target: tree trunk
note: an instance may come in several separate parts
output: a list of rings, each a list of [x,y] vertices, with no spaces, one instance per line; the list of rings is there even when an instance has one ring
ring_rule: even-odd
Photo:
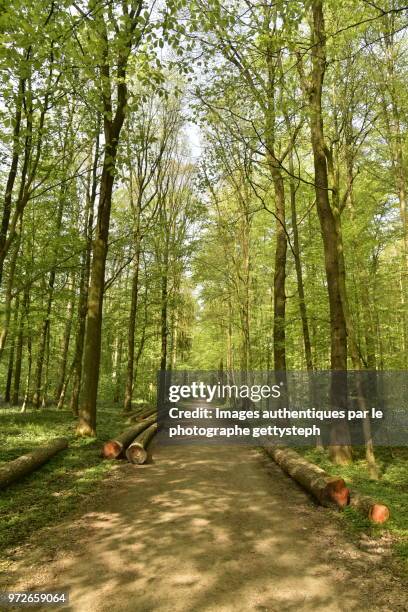
[[[17,260],[20,249],[22,226],[20,223],[20,230],[18,235],[18,239],[15,244],[10,265],[9,275],[5,297],[4,310],[5,311],[3,327],[0,336],[0,361],[3,354],[9,330],[11,313],[12,293]]]
[[[115,339],[115,346],[113,358],[112,382],[113,392],[113,401],[115,404],[119,403],[120,397],[121,387],[121,383],[122,375],[121,377],[122,364],[123,340],[119,329],[118,334]]]
[[[79,412],[79,419],[76,431],[78,435],[92,436],[96,435],[96,406],[98,387],[101,352],[101,331],[106,259],[108,250],[109,229],[113,186],[119,137],[124,120],[127,102],[126,71],[126,57],[117,68],[121,72],[118,84],[118,96],[116,113],[112,121],[112,104],[110,88],[110,68],[108,64],[102,64],[101,69],[102,77],[104,81],[103,91],[105,148],[98,206],[96,233],[92,253],[91,275],[88,297],[86,335],[84,345],[83,382],[83,396]],[[108,39],[105,31],[106,57],[108,57]]]
[[[30,393],[31,373],[32,369],[32,342],[31,333],[28,329],[27,348],[27,370],[24,397],[21,412],[25,412],[27,408],[29,403]]]
[[[35,389],[32,403],[35,408],[39,408],[41,400],[41,395],[43,391],[42,384],[42,376],[47,339],[50,325],[50,319],[53,300],[55,279],[56,274],[55,269],[50,272],[48,287],[49,292],[47,301],[46,314],[42,324],[40,337],[35,375]]]
[[[12,202],[12,194],[17,174],[20,151],[20,138],[22,111],[22,101],[25,84],[25,79],[20,78],[14,118],[13,139],[13,146],[12,151],[11,164],[8,176],[5,192],[2,219],[0,231],[0,253],[4,248],[6,243],[10,219]],[[0,287],[2,282],[4,258],[0,266]],[[28,60],[27,50],[25,55]]]
[[[156,433],[158,427],[157,423],[154,423],[151,425],[140,434],[135,439],[126,450],[126,456],[129,462],[135,464],[144,464],[147,459],[147,448],[150,442]]]
[[[75,284],[73,281],[70,287],[71,295],[68,301],[66,313],[66,319],[61,350],[61,359],[59,367],[59,382],[58,382],[55,394],[55,400],[58,404],[59,402],[65,381],[69,347],[70,343],[73,318],[75,288]]]
[[[286,370],[286,344],[285,321],[286,299],[285,290],[286,268],[287,244],[285,212],[285,204],[284,185],[282,177],[279,171],[272,165],[272,173],[275,191],[276,239],[274,277],[274,326],[273,330],[274,346],[274,369],[281,371]]]
[[[97,133],[95,143],[95,149],[92,166],[90,164],[87,182],[87,190],[85,220],[83,234],[85,239],[86,245],[81,262],[80,284],[77,315],[78,319],[73,362],[73,376],[72,391],[70,407],[74,415],[78,415],[79,398],[81,385],[82,373],[82,365],[84,346],[88,300],[88,291],[90,272],[94,210],[94,204],[96,199],[97,187],[97,172],[99,160],[99,143],[100,117],[98,114],[97,127]]]
[[[119,457],[136,437],[138,435],[152,424],[157,418],[156,414],[143,420],[137,424],[127,429],[115,438],[110,440],[104,444],[102,451],[103,457],[109,459],[115,459]]]
[[[11,398],[11,388],[13,373],[14,366],[15,348],[15,339],[13,338],[10,345],[10,350],[8,366],[7,371],[6,384],[4,396],[4,401],[10,404]]]
[[[360,494],[352,490],[350,496],[350,506],[354,508],[360,512],[371,521],[379,524],[386,522],[390,516],[389,508],[384,504],[377,502],[371,498]]]
[[[21,378],[22,360],[24,337],[25,322],[28,316],[29,300],[29,290],[27,287],[24,292],[23,304],[20,316],[19,327],[17,339],[16,354],[13,389],[12,404],[18,406]]]
[[[128,413],[131,409],[131,404],[133,395],[134,377],[135,338],[136,319],[138,302],[139,280],[140,246],[140,233],[137,231],[135,239],[135,253],[133,263],[133,272],[131,292],[131,302],[128,326],[128,352],[124,406],[124,411]]]
[[[322,233],[329,300],[330,316],[331,356],[332,381],[331,386],[331,405],[346,408],[346,397],[345,376],[340,374],[347,371],[347,329],[342,297],[342,281],[338,255],[339,251],[339,237],[337,232],[336,223],[330,203],[325,141],[323,127],[322,102],[322,89],[326,65],[325,34],[322,0],[312,0],[313,25],[312,30],[312,41],[313,45],[311,50],[312,62],[311,83],[306,85],[309,101],[311,137],[314,161],[316,201],[318,216]],[[347,423],[340,423],[331,427],[331,437],[330,454],[333,461],[340,464],[350,462],[352,458],[351,445],[345,441],[349,438]]]
[[[349,491],[343,479],[339,477],[329,475],[321,468],[305,459],[289,448],[277,447],[270,447],[265,449],[266,451],[282,469],[307,490],[314,495],[321,505],[328,506],[337,506],[341,508],[345,507],[349,501]]]
[[[13,375],[15,355],[15,335],[17,328],[18,317],[19,311],[19,294],[17,294],[15,301],[14,313],[13,318],[13,335],[12,340],[10,346],[10,351],[8,367],[4,399],[6,403],[7,402],[11,403],[11,390]]]
[[[48,329],[46,340],[45,357],[45,372],[43,389],[41,402],[41,406],[43,409],[47,407],[47,403],[49,384],[49,370],[50,348],[50,327]]]
[[[31,473],[40,467],[58,452],[68,447],[68,440],[65,438],[58,438],[52,442],[31,452],[5,464],[0,469],[0,489],[4,488],[16,481]]]
[[[169,256],[168,249],[168,239],[166,238],[163,267],[161,273],[161,313],[160,324],[161,346],[159,391],[158,398],[159,401],[158,406],[163,407],[168,382],[167,379],[168,375],[167,370],[168,326],[168,260]]]
[[[291,151],[289,159],[289,172],[292,176],[289,183],[290,189],[291,215],[293,238],[293,253],[294,257],[299,301],[299,309],[301,318],[306,365],[308,371],[313,371],[313,366],[312,353],[309,328],[304,290],[303,275],[301,261],[296,205],[296,188],[293,177],[294,173],[293,154]]]
[[[72,375],[73,367],[71,367],[64,381],[60,394],[58,398],[57,407],[58,410],[62,410],[64,406],[67,389]]]

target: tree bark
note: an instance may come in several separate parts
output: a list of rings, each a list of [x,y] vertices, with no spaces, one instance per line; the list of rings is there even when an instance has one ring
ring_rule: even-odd
[[[347,368],[347,329],[342,297],[342,281],[338,255],[340,240],[337,230],[335,218],[329,201],[329,187],[325,140],[323,126],[322,101],[322,90],[326,64],[325,31],[322,0],[312,0],[312,45],[311,52],[312,60],[311,83],[306,83],[302,72],[301,77],[308,96],[312,147],[314,160],[316,205],[323,239],[325,266],[328,289],[330,316],[331,358],[332,379],[331,388],[331,405],[345,408],[346,398],[345,375]],[[340,423],[331,427],[330,456],[335,463],[349,463],[352,459],[351,444],[345,443],[349,436],[347,423]]]
[[[20,137],[22,113],[22,102],[25,84],[25,79],[20,78],[19,82],[18,93],[16,99],[13,134],[13,143],[11,161],[5,192],[2,218],[0,232],[0,252],[4,250],[8,232],[11,213],[13,190],[17,173],[20,154]],[[0,266],[0,286],[2,282],[4,258]],[[25,55],[27,60],[30,52],[26,51]]]
[[[159,407],[163,407],[168,382],[167,361],[168,335],[168,269],[169,253],[168,236],[166,236],[164,258],[161,273],[161,305],[160,328],[161,345],[160,368],[160,377],[158,393],[158,403]]]
[[[132,43],[132,34],[142,7],[141,1],[137,10],[132,11],[134,17],[130,21],[131,31],[127,33],[127,40],[122,42],[124,49],[119,52],[117,72],[117,95],[116,112],[113,114],[109,57],[109,41],[103,14],[100,19],[102,29],[101,40],[103,51],[103,62],[100,69],[102,78],[102,94],[104,109],[103,121],[104,125],[105,147],[98,206],[96,233],[93,245],[92,255],[91,276],[89,288],[83,370],[83,396],[79,412],[79,419],[76,431],[78,435],[96,436],[96,404],[98,388],[101,351],[101,333],[106,257],[107,257],[112,195],[119,139],[125,116],[128,94],[126,83],[126,69]]]
[[[20,250],[22,226],[20,224],[20,230],[18,235],[18,239],[15,244],[11,260],[4,305],[4,322],[0,337],[0,361],[3,354],[8,335],[10,322],[11,312],[12,296],[15,272],[18,255]]]
[[[93,163],[89,167],[86,202],[85,222],[83,232],[86,246],[82,256],[81,264],[80,281],[77,316],[78,321],[75,342],[73,365],[73,376],[72,391],[70,407],[74,415],[78,416],[79,398],[82,375],[82,364],[84,348],[86,321],[88,301],[88,291],[90,272],[94,210],[94,204],[96,199],[97,187],[97,172],[99,160],[100,116],[98,116]]]
[[[0,489],[4,488],[16,481],[31,473],[40,467],[58,452],[68,447],[68,440],[65,438],[58,438],[48,444],[5,464],[4,466],[0,467]]]
[[[137,424],[127,429],[118,436],[117,437],[106,442],[103,447],[102,452],[103,457],[109,459],[115,459],[119,457],[136,437],[138,435],[152,424],[154,423],[158,416],[154,415],[143,420]]]
[[[380,524],[386,522],[390,516],[389,508],[385,504],[378,502],[371,498],[363,495],[352,490],[350,496],[350,506],[356,509],[372,522]]]
[[[154,423],[151,425],[140,434],[135,439],[126,450],[126,456],[129,462],[135,464],[144,464],[147,459],[147,448],[152,439],[157,432],[158,424]]]
[[[28,316],[29,300],[29,288],[26,288],[24,292],[23,303],[19,323],[19,327],[17,339],[16,354],[13,389],[12,403],[15,407],[18,405],[21,380],[22,359],[24,339],[25,322]]]
[[[321,505],[328,506],[337,506],[341,508],[345,507],[349,501],[349,491],[343,479],[335,476],[333,477],[328,474],[321,468],[303,458],[291,449],[282,447],[270,447],[265,449],[266,451],[280,467],[302,486],[307,490],[314,495]]]
[[[35,408],[39,408],[43,391],[42,384],[42,376],[47,339],[49,331],[51,311],[53,300],[54,287],[56,272],[52,270],[49,277],[48,288],[49,293],[47,301],[46,314],[42,323],[39,343],[36,366],[35,374],[34,378],[35,382],[35,388],[32,403]]]
[[[299,308],[301,319],[305,354],[306,366],[308,371],[313,371],[313,365],[312,353],[309,328],[304,289],[303,276],[301,261],[297,216],[296,205],[296,188],[293,177],[294,173],[293,154],[291,150],[289,161],[289,173],[292,175],[290,179],[290,192],[291,214],[293,238],[293,250],[295,265],[299,303]]]
[[[11,389],[13,376],[15,356],[15,350],[16,346],[15,337],[15,331],[17,328],[18,317],[19,311],[19,295],[17,295],[15,301],[13,321],[14,332],[10,346],[10,350],[8,367],[4,399],[6,403],[7,402],[11,403]]]
[[[123,343],[123,339],[119,330],[117,335],[115,339],[115,347],[113,356],[112,371],[113,403],[119,403],[120,398],[122,375],[122,361]]]
[[[131,303],[129,315],[128,330],[128,352],[124,406],[124,411],[128,413],[131,409],[131,404],[133,395],[134,377],[135,345],[135,338],[136,318],[138,301],[139,281],[140,246],[140,232],[137,231],[135,239],[135,251],[133,263],[133,270],[131,294]]]
[[[61,359],[59,367],[59,382],[58,382],[55,394],[55,400],[58,405],[63,390],[65,381],[69,347],[70,343],[73,318],[74,303],[75,285],[73,281],[69,288],[72,293],[71,294],[68,300],[66,315],[66,319],[61,350]]]

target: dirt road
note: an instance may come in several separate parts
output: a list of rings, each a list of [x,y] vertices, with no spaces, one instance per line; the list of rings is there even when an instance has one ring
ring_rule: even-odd
[[[101,492],[76,524],[67,523],[59,528],[60,540],[57,551],[46,559],[37,548],[16,565],[12,579],[15,587],[28,589],[70,587],[70,606],[63,609],[79,612],[209,612],[364,611],[406,611],[407,602],[398,579],[389,571],[390,557],[366,552],[351,543],[329,511],[318,507],[260,451],[240,446],[217,447],[158,447],[154,452],[154,463],[143,466],[122,465],[102,487]]]

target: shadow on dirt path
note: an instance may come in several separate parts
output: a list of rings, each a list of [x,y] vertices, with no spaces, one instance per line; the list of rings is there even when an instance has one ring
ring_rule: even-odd
[[[389,559],[374,558],[350,544],[329,511],[318,507],[260,451],[240,446],[182,446],[154,448],[154,462],[144,466],[121,465],[113,477],[103,485],[101,495],[76,524],[67,525],[67,534],[61,534],[61,548],[55,560],[30,563],[29,555],[14,569],[13,582],[21,589],[70,587],[70,606],[63,608],[74,612],[196,612],[246,612],[339,611],[406,610],[407,603],[399,582],[388,569]]]

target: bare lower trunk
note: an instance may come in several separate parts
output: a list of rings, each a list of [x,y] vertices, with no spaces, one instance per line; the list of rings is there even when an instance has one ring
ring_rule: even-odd
[[[57,409],[61,411],[64,407],[65,399],[67,391],[68,386],[73,372],[73,367],[72,365],[64,381],[63,386],[60,393],[57,404]]]
[[[161,316],[160,323],[161,345],[160,370],[161,374],[160,378],[159,395],[159,406],[163,406],[167,385],[167,365],[168,331],[168,322],[167,318],[168,306],[168,280],[167,276],[168,272],[168,254],[166,249],[165,258],[165,266],[162,272],[161,291]]]
[[[19,295],[16,296],[15,303],[13,319],[13,335],[12,340],[10,346],[10,350],[8,367],[6,383],[5,393],[4,398],[5,402],[11,402],[11,391],[13,375],[14,368],[15,354],[16,343],[15,339],[15,335],[17,328],[18,319],[19,311]]]
[[[41,408],[46,408],[48,400],[49,380],[49,370],[50,348],[50,329],[48,329],[47,337],[46,341],[45,362],[45,371],[43,391],[42,395],[41,404]]]
[[[37,409],[40,405],[41,399],[41,395],[43,391],[42,384],[42,377],[47,338],[49,331],[51,310],[53,301],[55,277],[55,270],[52,270],[49,278],[49,293],[47,303],[46,314],[42,324],[39,343],[37,361],[35,375],[35,389],[33,397],[33,406]]]
[[[81,260],[81,268],[79,284],[79,294],[77,312],[77,329],[76,333],[74,355],[72,367],[72,377],[73,377],[70,407],[74,415],[78,416],[79,399],[82,374],[82,365],[86,323],[87,307],[92,245],[92,239],[94,212],[94,204],[96,199],[97,187],[97,174],[99,159],[99,142],[100,116],[98,116],[97,127],[97,131],[92,165],[90,164],[88,170],[87,182],[86,203],[85,221],[83,229],[83,233],[86,244]]]
[[[22,358],[23,352],[24,336],[25,322],[27,318],[29,305],[29,289],[25,288],[24,294],[23,303],[19,320],[19,326],[17,339],[14,378],[13,389],[12,404],[17,406],[19,401],[20,386],[21,380]]]
[[[94,242],[91,278],[89,290],[87,316],[87,325],[84,346],[83,383],[83,396],[79,412],[79,419],[77,430],[78,435],[96,435],[96,404],[99,376],[101,341],[102,313],[105,267],[108,244],[108,227],[105,231],[96,238]],[[110,182],[109,176],[105,176],[105,184],[104,191],[106,192],[106,183]],[[110,194],[108,203],[104,204],[108,207],[110,216]]]
[[[12,294],[16,265],[21,243],[21,234],[22,228],[20,224],[20,231],[18,235],[18,239],[15,244],[10,266],[9,275],[5,297],[4,310],[4,321],[2,330],[0,336],[0,361],[3,353],[8,335],[11,315]]]
[[[326,64],[324,17],[322,0],[313,0],[312,5],[313,26],[312,31],[313,41],[311,82],[305,85],[309,100],[311,136],[314,160],[316,204],[323,240],[326,274],[329,298],[331,343],[331,367],[333,371],[331,389],[331,405],[346,408],[347,392],[345,374],[347,367],[347,329],[342,297],[342,281],[338,255],[339,251],[339,237],[329,199],[328,171],[325,151],[326,147],[323,128],[322,99],[322,89]],[[352,458],[351,446],[348,441],[348,428],[346,423],[339,423],[331,428],[330,456],[335,463],[349,463]]]
[[[308,371],[313,371],[313,365],[311,345],[309,327],[305,297],[301,260],[296,206],[296,187],[292,178],[290,184],[291,219],[292,221],[293,243],[293,252],[295,261],[295,265],[299,303],[299,308],[302,325],[303,338],[305,354],[306,366]],[[293,177],[294,173],[293,155],[291,152],[289,160],[289,172]]]
[[[33,451],[7,463],[0,467],[0,489],[2,489],[37,469],[58,452],[67,448],[68,444],[68,440],[64,438],[58,438],[49,443],[45,446],[40,447]]]
[[[125,396],[124,401],[124,408],[125,412],[129,412],[131,409],[131,404],[133,395],[134,377],[135,338],[136,319],[138,302],[139,280],[140,235],[137,235],[136,244],[135,246],[136,250],[133,265],[133,271],[131,295],[131,303],[129,315],[128,330],[128,352],[126,378]]]
[[[113,360],[112,384],[113,390],[113,401],[116,405],[120,401],[121,383],[122,375],[121,377],[122,363],[123,340],[121,335],[118,335],[115,340],[115,348]]]
[[[273,160],[270,164],[273,179],[275,194],[275,206],[276,222],[275,226],[276,238],[274,274],[274,318],[273,335],[274,369],[282,371],[286,370],[286,344],[285,321],[286,299],[285,290],[286,268],[287,244],[285,213],[285,202],[284,185],[282,177],[279,170],[275,166]]]
[[[56,388],[55,395],[55,400],[58,404],[65,383],[68,354],[71,336],[72,323],[73,321],[74,294],[72,293],[67,304],[66,319],[61,350],[61,359],[59,367],[59,381]],[[74,293],[75,287],[73,283],[70,288]]]
[[[29,404],[30,392],[31,373],[32,367],[32,342],[30,332],[27,341],[27,372],[26,377],[24,397],[21,412],[25,412]]]
[[[110,67],[106,64],[102,65],[101,70],[108,93],[104,90],[104,119],[105,149],[98,206],[96,233],[93,244],[90,282],[88,296],[86,335],[84,343],[83,380],[83,394],[79,412],[79,419],[76,431],[78,435],[92,436],[96,435],[96,403],[97,399],[101,353],[101,336],[106,257],[107,257],[112,197],[118,142],[125,115],[125,110],[127,102],[127,91],[125,79],[127,56],[119,66],[121,77],[118,81],[117,92],[118,97],[116,112],[112,120],[112,103],[109,83],[110,79]],[[106,46],[106,57],[108,57],[108,41],[107,37],[103,39]]]

